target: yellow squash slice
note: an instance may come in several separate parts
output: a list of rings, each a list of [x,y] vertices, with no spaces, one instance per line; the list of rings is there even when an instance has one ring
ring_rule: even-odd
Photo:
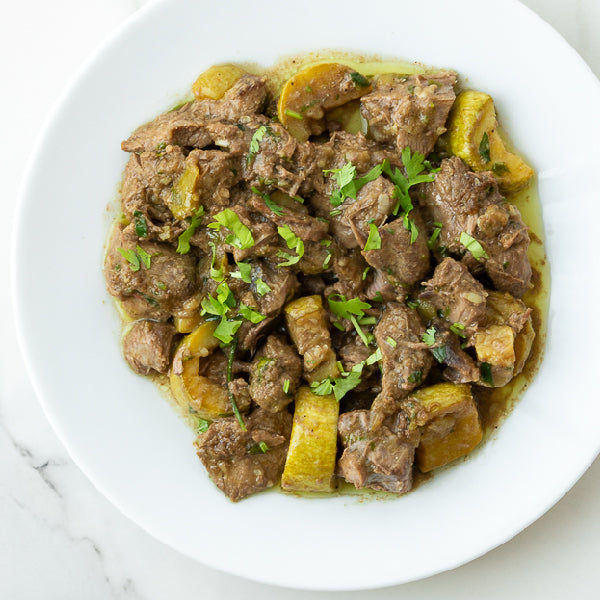
[[[193,84],[192,91],[195,97],[200,100],[205,99],[218,100],[222,98],[229,88],[231,88],[246,72],[242,69],[234,65],[226,64],[211,67],[202,73]]]
[[[191,410],[203,418],[211,420],[227,414],[232,414],[232,410],[227,389],[213,382],[209,379],[199,374],[199,359],[206,357],[219,346],[219,340],[213,336],[218,323],[214,321],[202,323],[191,333],[184,338],[176,350],[170,375],[171,389],[176,400],[185,411]]]
[[[193,216],[200,206],[200,199],[198,189],[200,175],[198,165],[188,161],[183,173],[173,187],[172,194],[168,203],[169,209],[176,218],[181,220]]]
[[[310,135],[322,133],[324,129],[323,119],[326,111],[336,108],[358,98],[371,91],[371,84],[366,78],[351,67],[337,63],[326,63],[308,66],[286,81],[282,89],[278,103],[278,117],[280,121],[297,140],[306,141]]]
[[[470,452],[480,443],[483,434],[476,405],[469,384],[440,383],[429,387],[421,388],[413,392],[411,396],[427,412],[427,419],[423,427],[420,443],[416,451],[416,462],[421,472],[427,472],[444,465]]]
[[[525,186],[533,176],[534,172],[519,156],[508,151],[498,131],[498,125],[493,100],[489,95],[479,91],[467,90],[458,95],[451,110],[447,124],[449,152],[460,157],[475,171],[491,171],[497,179],[502,192],[509,193],[517,191]]]
[[[332,482],[336,460],[337,444],[337,427],[339,412],[339,404],[332,394],[324,396],[316,395],[307,387],[301,387],[296,394],[295,408],[290,443],[284,470],[281,481],[282,490],[294,492],[330,492],[333,488]]]

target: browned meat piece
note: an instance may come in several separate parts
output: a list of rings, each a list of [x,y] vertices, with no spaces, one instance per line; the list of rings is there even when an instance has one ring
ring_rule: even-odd
[[[275,204],[275,210],[269,207],[263,197],[253,193],[248,200],[247,204],[250,209],[263,215],[278,227],[289,226],[292,232],[303,240],[309,240],[319,242],[327,237],[329,225],[308,214],[308,210],[302,205],[296,202],[296,206],[291,208]]]
[[[142,212],[149,225],[148,234],[149,239],[157,239],[159,234],[163,232],[161,225],[166,222],[173,221],[173,216],[168,206],[172,191],[172,184],[182,175],[185,165],[185,155],[179,147],[169,146],[160,152],[151,152],[133,153],[126,166],[121,191],[121,210],[130,221],[134,220],[136,211]],[[158,221],[157,226],[153,226],[153,221]]]
[[[246,123],[255,136],[259,128],[263,128],[261,139],[257,140],[258,146],[255,152],[250,153],[244,165],[244,178],[253,186],[270,185],[292,196],[297,195],[301,186],[315,167],[314,158],[309,144],[299,142],[279,123],[270,121],[264,117],[257,117]]]
[[[394,419],[388,419],[375,432],[370,429],[369,411],[359,410],[339,415],[338,430],[341,444],[344,450],[337,466],[337,474],[360,489],[364,487],[400,494],[408,492],[412,487],[412,471],[415,449],[418,444],[418,435],[407,433],[406,420],[401,413]]]
[[[294,398],[295,391],[299,384],[302,371],[302,362],[299,356],[292,346],[281,335],[270,335],[264,345],[259,351],[252,362],[250,372],[250,396],[259,406],[271,412],[278,412],[284,409]]]
[[[486,315],[486,301],[487,293],[482,285],[471,274],[466,266],[451,258],[446,258],[437,266],[431,279],[423,283],[424,288],[419,297],[433,305],[443,316],[450,325],[458,324],[459,330],[469,341]]]
[[[364,185],[358,193],[356,201],[349,197],[338,209],[340,214],[331,216],[330,221],[331,230],[341,246],[350,249],[357,247],[363,249],[369,234],[369,224],[373,223],[379,227],[384,223],[391,213],[396,203],[393,197],[394,185],[382,176],[375,180]]]
[[[197,277],[197,260],[192,254],[181,255],[176,253],[175,248],[168,244],[138,240],[131,224],[125,230],[116,227],[111,238],[104,266],[105,276],[109,293],[121,301],[126,312],[132,318],[147,318],[164,321],[178,309],[182,308],[183,303],[195,293]],[[150,268],[146,267],[140,256],[138,246],[150,262]],[[129,262],[119,251],[119,247],[133,258],[134,263]],[[132,257],[137,256],[137,260]]]
[[[279,480],[283,471],[291,432],[292,416],[286,411],[274,413],[258,408],[244,419],[247,431],[243,431],[235,417],[222,418],[212,423],[208,430],[199,436],[195,443],[198,455],[215,485],[225,493],[232,501],[236,502],[251,494],[275,485]]]
[[[239,346],[241,350],[254,349],[261,338],[269,329],[274,320],[279,316],[284,305],[293,298],[299,286],[298,278],[291,270],[274,267],[270,261],[258,259],[252,262],[251,279],[252,283],[246,286],[240,286],[240,290],[237,295],[240,301],[257,311],[267,318],[255,324],[245,320],[238,331]],[[269,291],[257,282],[265,283]]]
[[[431,152],[439,136],[446,131],[445,124],[451,107],[455,99],[454,86],[456,82],[456,74],[449,72],[443,72],[433,75],[414,75],[406,77],[400,77],[388,75],[380,76],[375,82],[373,91],[361,98],[361,114],[368,121],[370,135],[379,142],[394,144],[399,153],[407,146],[413,151],[426,155]]]
[[[124,151],[133,152],[156,151],[164,145],[177,145],[201,148],[211,144],[226,147],[231,146],[231,141],[224,137],[222,127],[212,127],[216,122],[223,121],[234,124],[245,116],[255,114],[261,110],[266,98],[265,79],[251,75],[245,75],[227,92],[221,101],[203,100],[190,102],[179,108],[161,115],[152,121],[138,128],[121,146]],[[241,128],[236,135],[250,139]],[[235,133],[233,129],[229,128],[230,134]]]
[[[198,192],[200,204],[204,206],[228,206],[230,197],[230,190],[239,180],[238,173],[240,169],[240,161],[228,153],[217,150],[194,150],[188,156],[185,162],[197,165],[199,173],[198,182]]]
[[[123,339],[123,351],[125,359],[137,374],[147,375],[153,370],[163,373],[167,372],[169,367],[174,338],[177,332],[173,324],[144,320],[135,321],[127,331]]]
[[[442,362],[447,366],[443,371],[443,377],[449,381],[456,383],[468,383],[480,380],[480,371],[478,366],[474,359],[461,348],[461,338],[454,333],[446,329],[443,329],[444,325],[437,324],[436,340],[442,344],[443,350],[437,355],[444,360]]]
[[[390,223],[378,228],[381,240],[381,248],[362,252],[367,263],[384,273],[390,284],[398,289],[398,295],[402,295],[404,286],[419,282],[430,270],[430,257],[425,230],[425,225],[417,209],[413,209],[409,214],[419,233],[413,243],[410,243],[411,233],[404,225],[403,218],[401,217]]]
[[[333,284],[325,289],[325,297],[335,293],[351,298],[358,297],[365,287],[366,281],[366,275],[365,271],[368,266],[361,254],[359,249],[355,248],[348,251],[344,251],[337,246],[334,241],[330,247],[332,252],[331,269],[337,279]]]
[[[517,208],[506,202],[499,192],[496,180],[490,172],[471,172],[465,163],[458,157],[442,160],[440,172],[436,174],[434,181],[420,185],[420,202],[430,221],[442,223],[442,227],[437,241],[440,247],[455,255],[464,256],[463,260],[475,274],[484,268],[499,291],[507,291],[519,298],[530,288],[531,268],[527,255],[529,236]],[[460,242],[461,233],[467,234],[479,243],[487,256],[481,256],[478,261]]]
[[[384,310],[381,319],[374,329],[375,338],[382,355],[382,395],[400,398],[424,381],[432,364],[432,359],[422,339],[425,329],[417,312],[398,302],[390,302]]]

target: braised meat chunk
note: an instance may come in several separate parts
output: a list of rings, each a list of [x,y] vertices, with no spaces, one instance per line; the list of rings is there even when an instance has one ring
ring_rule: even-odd
[[[246,431],[242,430],[237,420],[233,417],[219,419],[212,424],[205,433],[200,435],[195,443],[198,455],[216,486],[220,489],[232,500],[236,502],[251,494],[275,485],[279,480],[284,467],[291,429],[292,417],[288,412],[272,413],[257,407],[245,420]]]

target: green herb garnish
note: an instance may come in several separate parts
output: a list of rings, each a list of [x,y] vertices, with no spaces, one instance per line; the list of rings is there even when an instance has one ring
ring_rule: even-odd
[[[364,249],[364,251],[376,250],[381,249],[381,238],[377,226],[373,223],[369,223],[369,233]]]
[[[190,222],[188,227],[178,238],[178,246],[176,252],[180,254],[187,254],[190,250],[190,240],[200,224],[204,213],[204,207],[200,206],[191,219],[185,219]]]
[[[490,161],[490,149],[489,138],[487,132],[484,132],[482,139],[479,146],[479,152],[480,156],[484,159],[486,163]]]
[[[489,258],[487,254],[482,246],[479,241],[478,241],[467,233],[463,231],[461,232],[459,242],[464,246],[467,251],[471,252],[472,256],[477,260],[481,260],[483,258]]]
[[[251,139],[248,152],[246,161],[249,166],[254,156],[259,150],[259,144],[263,139],[267,131],[267,126],[261,125],[254,133]]]
[[[279,263],[277,267],[289,266],[298,263],[304,254],[304,245],[303,240],[294,234],[288,225],[278,227],[278,234],[284,239],[289,249],[296,251],[296,257],[284,251],[278,251],[276,256],[287,259],[286,261]]]
[[[213,216],[216,220],[207,226],[220,231],[221,227],[229,229],[232,233],[226,236],[225,243],[230,244],[239,249],[244,249],[251,248],[254,244],[254,240],[250,229],[240,221],[239,216],[232,210],[227,208]]]
[[[139,210],[135,210],[133,214],[134,218],[135,228],[136,235],[140,238],[146,238],[148,233],[146,220],[143,214]]]

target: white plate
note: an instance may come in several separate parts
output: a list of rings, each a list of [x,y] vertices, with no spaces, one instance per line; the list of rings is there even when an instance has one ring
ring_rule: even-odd
[[[268,583],[311,589],[359,589],[407,582],[460,565],[505,542],[545,512],[574,484],[598,453],[600,442],[600,405],[594,384],[599,327],[595,303],[598,293],[595,238],[600,219],[594,171],[600,134],[600,86],[585,64],[552,29],[519,3],[473,0],[383,1],[331,3],[310,0],[287,6],[278,1],[209,3],[180,0],[165,0],[148,6],[118,30],[87,64],[57,105],[35,148],[20,195],[13,251],[13,288],[21,346],[37,393],[50,421],[76,461],[101,492],[133,520],[162,541],[212,567]],[[134,128],[164,110],[188,90],[196,75],[212,63],[253,60],[268,67],[282,56],[325,47],[373,52],[455,69],[474,87],[490,92],[515,143],[537,169],[552,271],[552,297],[546,358],[535,382],[497,435],[473,457],[399,500],[359,502],[354,498],[302,499],[275,493],[260,494],[233,505],[210,483],[193,450],[192,435],[149,381],[131,374],[119,352],[119,322],[101,276],[102,250],[108,225],[106,206],[114,198],[126,158],[118,145]]]

